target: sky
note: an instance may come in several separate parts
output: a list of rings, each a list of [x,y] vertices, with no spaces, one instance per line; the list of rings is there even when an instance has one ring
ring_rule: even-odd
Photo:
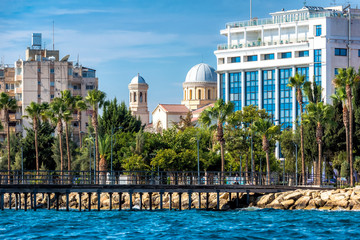
[[[128,85],[133,77],[139,73],[149,85],[148,96],[150,114],[159,103],[179,104],[182,99],[182,84],[191,67],[202,62],[210,65],[216,69],[216,58],[214,54],[217,44],[226,43],[227,39],[219,34],[220,30],[225,28],[225,23],[230,22],[248,20],[250,16],[250,0],[97,0],[0,0],[0,60],[6,64],[12,64],[19,58],[25,59],[25,49],[31,45],[31,33],[42,33],[43,44],[48,50],[53,48],[53,20],[54,24],[55,49],[60,50],[60,58],[70,53],[70,61],[76,62],[79,55],[79,63],[87,67],[96,69],[99,80],[99,89],[107,94],[108,99],[116,98],[120,101],[124,101],[128,106]],[[252,0],[252,17],[268,18],[270,12],[293,9],[301,9],[305,0]],[[320,6],[343,5],[349,3],[353,6],[360,5],[360,0],[347,1],[343,0],[307,0],[305,5],[314,6]]]

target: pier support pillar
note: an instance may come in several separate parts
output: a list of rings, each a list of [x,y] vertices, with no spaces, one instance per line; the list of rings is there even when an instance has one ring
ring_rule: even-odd
[[[132,210],[133,207],[132,198],[133,191],[131,190],[129,191],[129,195],[130,201],[129,202],[130,206],[130,210]]]
[[[209,208],[209,194],[210,193],[206,192],[206,210],[210,209]]]
[[[141,192],[139,192],[139,209],[142,210],[142,197],[143,193]]]
[[[66,191],[66,211],[69,211],[69,191]]]
[[[33,197],[34,197],[33,206],[34,211],[38,210],[37,209],[37,200],[36,196],[37,198],[36,194],[37,195],[35,191],[34,190]]]
[[[188,191],[188,207],[189,211],[191,208],[192,198],[191,200],[192,196],[192,191]]]
[[[82,192],[78,193],[79,197],[79,210],[81,213],[82,207],[82,193],[80,193]]]
[[[9,208],[11,211],[12,207],[12,193],[9,193]]]
[[[112,211],[112,197],[113,193],[111,191],[109,194],[109,210]]]
[[[19,200],[19,209],[21,209],[21,193],[18,194]]]
[[[122,192],[120,192],[118,193],[119,197],[119,208],[118,208],[120,212],[122,209]]]
[[[100,205],[101,207],[100,202],[101,204],[100,200],[101,196],[101,192],[99,191],[97,191],[97,195],[98,201],[97,200],[98,205],[97,203],[98,207],[98,211],[100,211]]]
[[[182,205],[181,207],[182,203],[181,198],[182,200],[181,196],[182,198],[182,193],[180,192],[178,193],[179,199],[179,211],[181,211],[181,210]]]
[[[27,211],[27,193],[24,193],[24,210]]]
[[[231,197],[232,193],[230,191],[229,193],[229,203],[231,201]]]
[[[172,194],[173,193],[169,192],[169,210],[172,210]]]
[[[17,212],[18,208],[18,193],[15,193],[15,209]]]
[[[198,209],[201,209],[201,192],[199,192],[198,195]]]
[[[152,194],[154,193],[150,192],[149,193],[149,209],[151,212],[152,208]]]
[[[220,208],[220,197],[219,194],[220,196],[220,191],[218,190],[216,190],[217,196],[217,210],[221,209]]]
[[[30,209],[33,209],[33,197],[31,192],[30,195]]]
[[[236,208],[240,207],[239,206],[239,194],[237,191],[236,196]]]
[[[47,193],[47,209],[50,210],[50,193]]]
[[[161,189],[159,195],[160,193],[160,210],[164,209],[163,208],[163,195],[164,191],[162,190]]]
[[[92,193],[90,191],[88,194],[88,211],[91,211],[91,197]]]
[[[248,206],[250,202],[249,195],[250,191],[248,190],[246,190],[247,196],[247,204]]]
[[[4,194],[2,191],[0,194],[0,201],[1,209],[3,212],[4,208]]]
[[[56,201],[56,211],[59,211],[59,196],[60,194],[59,193],[55,193]]]

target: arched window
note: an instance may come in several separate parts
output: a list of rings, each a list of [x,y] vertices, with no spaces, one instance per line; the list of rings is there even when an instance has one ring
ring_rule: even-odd
[[[140,92],[139,101],[142,102],[143,100],[142,92]]]
[[[130,91],[130,102],[132,102],[132,93]]]
[[[192,90],[190,90],[189,95],[189,100],[192,100]]]
[[[211,97],[211,91],[212,90],[208,89],[208,98],[210,101]]]
[[[198,99],[201,99],[201,90],[198,90]]]
[[[147,102],[147,93],[145,91],[145,102]]]
[[[184,100],[188,100],[186,98],[186,90],[184,90]]]
[[[136,92],[134,92],[134,102],[136,102],[137,101],[136,96]]]

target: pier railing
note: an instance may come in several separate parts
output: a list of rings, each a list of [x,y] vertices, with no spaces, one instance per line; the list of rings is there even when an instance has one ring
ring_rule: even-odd
[[[0,171],[0,185],[25,185],[23,184],[39,185],[44,184],[69,185],[230,185],[276,185],[295,186],[301,184],[300,174],[296,177],[295,173],[286,173],[272,172],[269,179],[265,172],[221,172],[209,171],[205,172],[189,171],[115,171],[111,172],[89,171],[24,171],[11,171],[9,176],[8,171]],[[306,177],[306,185],[337,185],[336,179],[331,179],[321,176],[321,184],[317,183],[315,175],[309,174]]]

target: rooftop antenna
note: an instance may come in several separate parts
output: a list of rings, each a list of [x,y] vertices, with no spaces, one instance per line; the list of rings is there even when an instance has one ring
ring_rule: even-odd
[[[304,0],[303,4],[304,4],[305,7],[307,3],[307,2],[308,1]]]
[[[79,53],[77,56],[77,66],[79,66]]]
[[[54,50],[54,19],[53,21],[53,52]]]
[[[250,21],[252,18],[252,0],[250,0]]]

